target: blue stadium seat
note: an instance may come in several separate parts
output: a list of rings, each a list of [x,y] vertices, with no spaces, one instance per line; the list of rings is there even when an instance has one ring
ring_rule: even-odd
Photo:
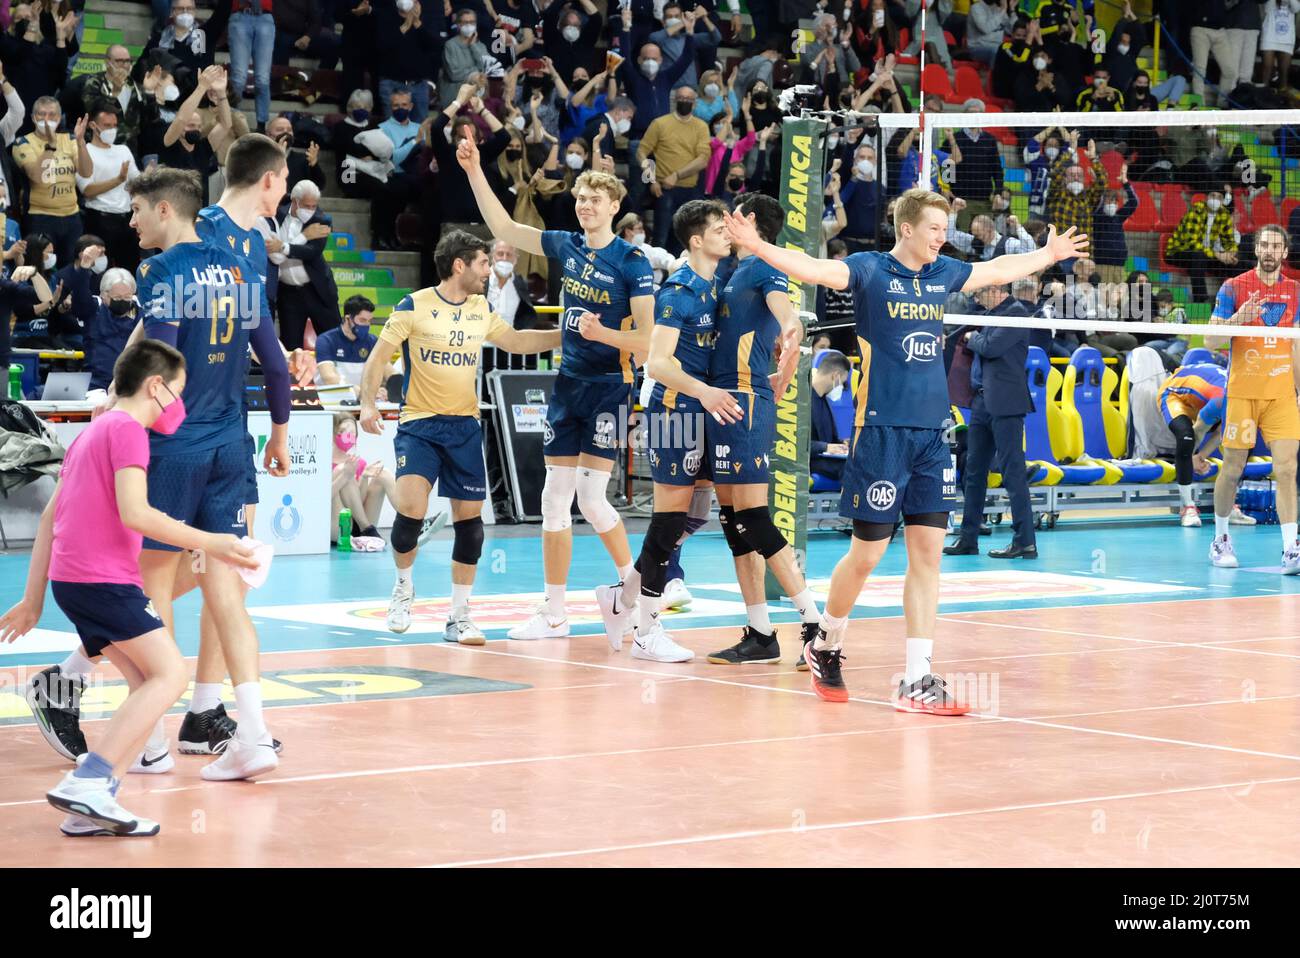
[[[1198,363],[1210,362],[1214,362],[1214,353],[1206,347],[1197,347],[1188,350],[1184,356],[1181,365],[1190,365]]]
[[[1106,402],[1107,368],[1099,351],[1092,347],[1083,346],[1075,350],[1066,372],[1063,387],[1062,404],[1068,409],[1071,405],[1077,412],[1079,425],[1082,430],[1082,458],[1105,464],[1103,468],[1118,470],[1118,476],[1111,480],[1129,483],[1150,483],[1164,478],[1165,470],[1161,465],[1116,460],[1108,438],[1106,420],[1107,415],[1117,416],[1118,412]]]

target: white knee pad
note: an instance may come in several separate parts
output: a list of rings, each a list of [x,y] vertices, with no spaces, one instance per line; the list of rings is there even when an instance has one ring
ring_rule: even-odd
[[[711,487],[695,488],[688,511],[688,518],[698,520],[708,521],[712,512],[713,496],[713,488]]]
[[[577,484],[577,468],[572,466],[558,466],[546,465],[546,476],[541,496],[542,524],[543,531],[556,532],[568,529],[571,524],[571,511]]]
[[[578,468],[577,473],[577,499],[581,514],[598,534],[603,534],[614,528],[618,523],[620,518],[617,511],[609,502],[606,495],[610,474],[586,468]]]

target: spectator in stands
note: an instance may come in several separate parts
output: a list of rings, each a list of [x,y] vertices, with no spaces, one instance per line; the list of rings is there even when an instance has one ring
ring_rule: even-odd
[[[848,453],[848,441],[840,436],[833,412],[827,396],[847,388],[850,381],[851,366],[847,357],[836,349],[829,349],[821,356],[819,364],[810,370],[811,398],[810,471],[834,481],[839,481]]]
[[[227,78],[223,67],[215,65],[206,69],[200,75],[194,91],[181,105],[163,137],[163,146],[158,159],[164,165],[176,168],[193,170],[199,174],[205,204],[209,198],[208,178],[215,168],[217,155],[223,155],[232,138],[230,112],[226,89]],[[216,105],[217,120],[205,139],[202,133],[202,122],[198,109],[205,97],[212,99]]]
[[[0,229],[0,242],[3,246],[3,253],[2,268],[7,269],[12,261],[20,261],[25,248],[21,236],[21,227],[9,205],[8,187],[6,183],[0,182],[0,220],[4,224]]]
[[[948,225],[947,242],[973,261],[978,262],[1006,254],[1030,252],[1037,248],[1033,239],[1022,227],[1014,215],[1008,217],[1010,232],[1004,236],[996,230],[992,217],[986,214],[976,215],[970,219],[971,232],[963,232],[957,228],[958,217],[967,202],[959,197],[953,200]]]
[[[227,5],[218,4],[218,11],[203,26],[196,23],[196,0],[173,0],[170,9],[170,16],[167,25],[154,29],[143,50],[145,55],[154,50],[162,50],[175,57],[180,65],[188,68],[196,76],[205,68],[213,64],[213,43],[224,29],[224,25],[211,36],[212,21],[220,15],[224,21],[231,11]]]
[[[565,111],[565,105],[571,95],[571,91],[548,58],[541,60],[543,68],[539,70],[524,70],[523,62],[517,63],[506,74],[503,86],[503,101],[521,110],[527,126],[531,126],[535,119],[550,136],[559,139],[561,119]],[[474,95],[481,100],[485,94],[484,82],[480,80],[475,85]],[[523,82],[519,84],[518,79],[521,74],[525,76]]]
[[[605,156],[613,156],[615,151],[615,137],[627,135],[631,127],[636,110],[634,102],[626,97],[618,97],[607,102],[606,112],[590,117],[581,133],[583,137]]]
[[[637,149],[637,166],[643,166],[649,158],[654,162],[654,178],[649,187],[655,199],[654,210],[655,245],[662,246],[675,253],[681,249],[680,243],[671,228],[672,216],[681,205],[696,196],[700,177],[710,158],[709,127],[693,113],[696,97],[693,86],[680,85],[674,92],[672,114],[657,117],[650,125]]]
[[[346,102],[343,119],[330,128],[330,149],[335,158],[335,179],[340,185],[344,194],[350,197],[361,194],[359,190],[350,191],[349,187],[356,187],[356,178],[350,182],[344,175],[344,162],[348,156],[357,157],[367,155],[363,149],[355,146],[356,136],[366,129],[375,129],[373,93],[367,89],[353,89]],[[365,193],[366,199],[371,194]]]
[[[0,60],[5,64],[8,76],[22,103],[31,104],[38,98],[62,87],[67,79],[69,59],[79,50],[75,35],[77,17],[71,10],[53,17],[54,38],[44,35],[41,22],[43,14],[28,4],[19,4],[11,8],[11,32],[0,32]],[[17,132],[24,133],[31,131],[31,124],[25,116]]]
[[[991,76],[991,88],[995,97],[1010,100],[1015,98],[1017,85],[1021,77],[1029,74],[1033,67],[1031,61],[1033,52],[1027,39],[1028,25],[1024,20],[1017,20],[1010,30],[1010,38],[1000,45],[993,60]]]
[[[658,47],[661,52],[663,61],[661,69],[670,70],[680,57],[685,57],[690,61],[678,78],[679,82],[693,87],[698,84],[698,77],[694,62],[697,50],[701,48],[716,47],[721,43],[721,35],[706,13],[701,19],[706,32],[703,36],[695,36],[696,15],[694,11],[684,11],[683,4],[675,0],[669,0],[664,4],[662,19],[663,27],[650,35],[647,42]],[[688,36],[694,41],[689,49],[685,43]]]
[[[137,234],[130,228],[131,204],[124,185],[140,173],[134,155],[127,146],[116,141],[119,119],[115,102],[101,99],[89,111],[89,130],[93,135],[87,149],[92,161],[92,174],[88,177],[77,176],[76,181],[85,201],[85,224],[87,231],[103,237],[109,262],[133,272],[140,260]]]
[[[140,87],[130,79],[133,63],[129,50],[123,45],[113,45],[108,48],[103,73],[88,80],[82,90],[82,109],[87,112],[97,103],[104,100],[117,103],[119,108],[118,138],[123,145],[132,150],[136,150],[142,119],[142,107],[144,95]]]
[[[498,0],[494,6],[490,1],[486,4],[495,19],[495,28],[492,35],[491,52],[506,68],[524,58],[538,55],[541,51],[536,31],[539,15],[532,0]]]
[[[737,97],[743,97],[750,92],[755,83],[762,82],[765,89],[770,89],[773,81],[773,67],[782,57],[782,46],[779,40],[775,38],[761,37],[750,46],[750,55],[737,68],[734,90]]]
[[[977,60],[987,65],[993,65],[999,51],[1003,45],[1004,34],[1010,33],[1016,23],[1015,0],[972,0],[966,26],[966,47],[970,54]]]
[[[128,269],[116,267],[104,272],[98,283],[93,312],[85,328],[85,365],[91,373],[90,390],[106,390],[112,381],[114,365],[138,321],[139,308],[135,298],[136,284],[132,272]]]
[[[873,147],[866,145],[857,148],[850,177],[841,190],[841,197],[847,220],[841,236],[850,252],[859,252],[876,248],[877,224],[882,193],[877,177],[877,154]]]
[[[885,0],[858,0],[851,20],[853,30],[852,43],[860,61],[865,64],[878,62],[898,50],[898,25],[893,17],[888,15]]]
[[[1091,235],[1093,231],[1093,215],[1109,185],[1109,176],[1097,156],[1095,142],[1090,140],[1086,154],[1081,158],[1078,146],[1078,131],[1072,131],[1069,135],[1068,149],[1064,149],[1054,162],[1049,172],[1049,185],[1046,201],[1047,221],[1061,233],[1073,226],[1081,233]],[[1092,183],[1086,186],[1084,169],[1080,164],[1085,157],[1091,165]],[[1060,265],[1062,269],[1068,269],[1071,261],[1063,261]]]
[[[816,307],[820,327],[833,327],[825,332],[831,337],[827,346],[850,352],[856,348],[854,329],[855,312],[852,292],[848,290],[837,290],[819,285]],[[826,244],[826,258],[842,260],[848,256],[848,247],[842,239],[832,237]],[[813,356],[817,352],[814,345]]]
[[[272,10],[272,0],[230,0],[233,9],[227,29],[230,54],[231,93],[237,101],[242,99],[246,86],[248,69],[251,61],[254,71],[255,113],[259,131],[264,129],[270,114],[270,81],[275,39],[275,22]]]
[[[352,514],[351,546],[354,550],[368,552],[383,550],[386,544],[373,525],[380,517],[385,497],[395,502],[396,482],[379,460],[367,465],[356,453],[357,420],[349,413],[337,413],[334,417],[335,428],[332,456],[330,535],[332,544],[337,544],[340,533],[339,514],[344,507]]]
[[[729,87],[724,88],[721,71],[710,69],[701,74],[697,90],[698,97],[694,115],[710,124],[717,115],[728,111],[734,114],[740,112],[740,104],[732,88],[736,77],[736,70],[732,71]]]
[[[59,329],[83,343],[96,309],[94,290],[108,265],[104,240],[94,234],[86,234],[79,238],[75,246],[73,259],[54,274],[53,281],[61,293],[55,305]]]
[[[1236,60],[1235,76],[1238,83],[1251,84],[1254,75],[1256,55],[1261,33],[1263,3],[1256,2],[1238,2],[1227,11],[1227,33],[1231,54]],[[1300,7],[1298,2],[1291,18],[1294,24],[1294,14]]]
[[[1189,345],[1186,340],[1175,336],[1163,336],[1159,334],[1143,334],[1137,337],[1140,344],[1153,348],[1161,354],[1167,368],[1175,368],[1181,364]],[[1174,303],[1173,295],[1169,290],[1165,289],[1156,293],[1151,302],[1152,315],[1141,317],[1154,322],[1175,324],[1188,322],[1185,311]],[[1142,288],[1130,283],[1130,291]],[[1149,282],[1145,287],[1149,289]]]
[[[953,194],[965,200],[966,215],[963,222],[969,223],[971,216],[989,212],[991,195],[1003,189],[1003,176],[1002,163],[997,140],[980,126],[960,129],[954,136],[962,160],[956,165],[956,176],[952,186]],[[984,102],[973,97],[964,103],[965,113],[984,113]]]
[[[325,175],[319,164],[320,144],[313,139],[304,151],[294,149],[295,132],[292,122],[285,115],[280,115],[270,121],[266,126],[266,134],[285,150],[288,169],[288,182],[295,183],[304,179],[309,180],[319,188],[325,187]]]
[[[438,165],[439,194],[442,206],[442,222],[444,229],[454,224],[487,238],[481,215],[464,171],[455,158],[456,147],[463,136],[473,136],[478,146],[481,164],[489,173],[489,181],[493,178],[491,171],[511,140],[499,120],[489,112],[470,86],[464,85],[445,109],[434,118],[428,130],[428,141]],[[474,115],[484,119],[492,134],[485,138],[473,120],[465,116],[455,116],[466,104]],[[444,131],[449,124],[452,132],[449,141]]]
[[[1093,232],[1090,236],[1089,249],[1097,265],[1103,283],[1122,284],[1124,279],[1124,270],[1128,255],[1127,237],[1124,231],[1124,224],[1138,208],[1138,198],[1127,177],[1127,164],[1121,168],[1119,176],[1120,192],[1110,191],[1103,195],[1101,206],[1094,212]]]
[[[803,75],[801,80],[819,87],[835,102],[841,90],[851,90],[851,76],[861,69],[861,64],[855,50],[851,47],[847,30],[839,37],[838,22],[834,15],[827,13],[816,18],[815,37],[814,42],[804,47],[799,56]]]
[[[676,264],[677,259],[665,249],[651,245],[647,241],[647,236],[644,222],[636,212],[629,212],[622,217],[615,226],[616,234],[642,251],[654,271],[654,283],[657,289]]]
[[[22,169],[28,180],[28,213],[24,223],[29,232],[38,232],[48,237],[59,262],[66,262],[71,258],[76,240],[83,232],[76,189],[76,176],[91,177],[93,166],[84,137],[88,122],[85,116],[77,123],[72,135],[58,130],[63,112],[57,100],[49,96],[41,96],[32,104],[31,117],[36,129],[16,140],[12,153],[15,163]]]
[[[1189,273],[1194,303],[1209,302],[1205,280],[1207,276],[1226,276],[1241,272],[1238,262],[1238,250],[1231,213],[1223,205],[1223,192],[1219,189],[1212,189],[1203,201],[1193,201],[1170,237],[1166,249],[1166,258],[1173,266]]]
[[[1194,5],[1190,13],[1192,25],[1190,34],[1193,60],[1192,93],[1202,98],[1204,104],[1208,106],[1218,103],[1220,93],[1225,97],[1236,87],[1238,60],[1232,49],[1227,30],[1227,12],[1224,0],[1205,0]],[[1205,78],[1211,52],[1220,69],[1220,81],[1216,91],[1207,90]]]
[[[364,296],[354,294],[344,304],[341,325],[317,335],[315,346],[317,378],[320,383],[327,385],[346,383],[356,387],[360,386],[362,369],[371,352],[376,348],[377,339],[370,331],[375,304]],[[396,369],[390,365],[384,380],[396,373]]]
[[[1273,69],[1276,64],[1278,74],[1276,87],[1279,93],[1286,95],[1290,92],[1290,68],[1293,53],[1296,47],[1295,15],[1300,11],[1300,0],[1268,0],[1263,9],[1263,27],[1259,45],[1262,52],[1261,85],[1268,87],[1273,86]],[[1249,80],[1251,75],[1245,75],[1245,79]]]
[[[1014,97],[1017,110],[1021,112],[1052,112],[1058,109],[1064,110],[1073,108],[1076,97],[1075,92],[1076,84],[1061,76],[1060,72],[1054,65],[1051,57],[1044,48],[1034,48],[1032,56],[1032,72],[1026,72],[1017,80]]]
[[[1124,98],[1119,89],[1110,85],[1110,70],[1103,65],[1099,65],[1094,69],[1091,85],[1080,92],[1076,100],[1076,109],[1081,112],[1121,112],[1124,107]]]
[[[597,52],[596,47],[604,21],[593,0],[579,0],[583,13],[579,12],[573,5],[556,0],[552,0],[541,15],[545,52],[551,59],[561,76],[572,77],[579,68],[590,71],[596,62]],[[628,55],[625,47],[622,55]]]
[[[72,348],[73,344],[63,339],[60,333],[68,331],[61,328],[57,305],[62,300],[64,289],[54,279],[56,260],[50,237],[37,233],[29,233],[24,238],[25,251],[22,265],[29,265],[35,269],[28,281],[38,293],[37,301],[32,305],[22,299],[14,304],[14,318],[16,322],[13,334],[14,346],[26,348]]]
[[[12,147],[19,130],[26,121],[27,111],[16,89],[5,76],[3,63],[0,61],[0,91],[3,95],[6,111],[0,119],[0,148],[7,150]],[[7,184],[7,175],[4,168],[6,164],[0,162],[0,185]]]
[[[379,102],[385,107],[385,117],[391,117],[392,96],[398,90],[404,90],[410,100],[410,114],[417,127],[429,113],[429,92],[427,81],[438,75],[438,64],[442,62],[438,40],[432,27],[423,21],[421,3],[417,0],[400,0],[396,5],[385,3],[375,9],[375,28]],[[458,61],[468,66],[473,54],[466,52],[464,38],[458,34],[456,38],[449,40],[445,46],[458,46],[456,54],[463,54]],[[484,67],[480,58],[466,73],[480,70]],[[461,20],[474,21],[472,14],[469,18],[456,17],[457,31]]]
[[[365,132],[359,133],[354,139],[353,160],[344,162],[353,172],[353,177],[344,177],[345,190],[353,190],[353,195],[373,197],[371,224],[374,246],[379,249],[397,249],[396,220],[408,203],[418,195],[419,189],[411,158],[420,142],[421,127],[411,120],[412,96],[406,88],[397,88],[390,95],[390,117],[379,124],[378,130],[386,142],[380,143]]]
[[[991,216],[994,228],[999,234],[1007,235],[1008,231],[1008,219],[1014,216],[1012,212],[1012,192],[1005,184],[1002,189],[993,194],[991,198]]]
[[[360,0],[354,3],[346,0],[339,11],[342,30],[340,37],[339,54],[341,65],[340,90],[353,91],[370,88],[365,79],[367,72],[373,77],[378,77],[380,59],[376,42],[376,16],[369,0]],[[384,56],[385,61],[392,54],[386,50]]]
[[[951,77],[954,73],[951,56],[942,27],[936,28],[935,22],[936,14],[939,21],[946,20],[953,12],[953,0],[904,0],[903,7],[911,25],[911,41],[904,54],[911,56],[919,55],[921,35],[921,20],[922,4],[927,8],[928,28],[925,32],[925,38],[928,49],[927,61],[940,63]]]
[[[277,215],[277,234],[267,242],[268,260],[278,267],[277,313],[281,341],[289,351],[303,347],[306,324],[310,321],[317,335],[339,326],[338,293],[330,266],[323,256],[326,243],[332,228],[332,218],[319,208],[320,190],[311,180],[301,180],[293,186],[288,202],[282,203]]]
[[[514,329],[531,329],[537,327],[537,315],[530,298],[526,278],[516,272],[518,254],[514,247],[502,239],[493,242],[491,254],[493,274],[488,280],[486,294],[490,308]]]
[[[483,71],[485,59],[489,55],[487,48],[478,35],[477,19],[472,10],[462,8],[456,12],[453,22],[454,35],[443,46],[442,63],[438,78],[439,103],[443,108],[456,99],[458,90],[474,74]]]
[[[625,114],[629,122],[625,130],[630,128],[630,122],[635,106],[625,97],[619,95],[617,82],[612,72],[603,71],[590,78],[585,67],[580,67],[575,71],[569,86],[570,94],[564,105],[560,123],[560,141],[562,146],[577,136],[582,136],[590,142],[600,124],[593,125],[592,121],[606,116],[608,142],[600,144],[605,155],[613,155],[616,149],[614,137],[618,135],[618,123],[609,121],[606,115],[613,109],[612,104],[617,100],[623,100],[634,108]]]
[[[327,29],[322,22],[320,6],[316,0],[275,0],[273,10],[275,29],[275,38],[273,52],[273,62],[280,65],[287,65],[291,56],[317,59],[321,70],[333,70],[338,62],[339,40],[331,22]]]

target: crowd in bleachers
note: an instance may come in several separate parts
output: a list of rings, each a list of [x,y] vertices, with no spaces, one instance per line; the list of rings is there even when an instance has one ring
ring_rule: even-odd
[[[975,259],[1032,248],[1053,224],[1093,234],[1092,257],[1041,279],[1035,298],[1093,317],[1134,315],[1130,282],[1150,277],[1195,319],[1207,314],[1216,279],[1251,265],[1251,232],[1263,222],[1284,222],[1300,234],[1300,201],[1280,199],[1276,183],[1291,149],[1271,131],[1204,127],[1129,128],[1119,113],[1202,106],[1276,105],[1266,98],[1287,95],[1298,0],[1214,0],[1164,9],[1160,60],[1153,63],[1153,20],[1125,3],[1020,0],[572,0],[151,0],[152,29],[141,47],[118,39],[92,0],[0,4],[4,113],[0,120],[5,285],[0,288],[0,362],[13,345],[111,350],[136,309],[116,268],[131,272],[139,261],[124,184],[154,162],[197,170],[218,189],[224,153],[237,136],[258,129],[285,145],[292,192],[263,228],[271,253],[278,327],[289,350],[343,324],[341,302],[358,291],[333,279],[343,241],[327,211],[332,196],[366,201],[370,235],[346,237],[350,249],[419,251],[422,285],[436,282],[430,250],[449,225],[487,234],[454,152],[460,138],[473,136],[493,186],[516,220],[551,229],[577,228],[569,185],[583,169],[614,170],[630,187],[618,231],[642,246],[662,273],[681,250],[668,227],[674,210],[690,198],[778,191],[783,117],[803,106],[878,113],[1082,110],[1117,114],[1114,128],[965,128],[938,132],[929,180],[954,200],[949,253]],[[830,256],[891,245],[890,199],[918,181],[921,150],[916,130],[885,130],[868,122],[829,137],[823,238]],[[537,321],[532,306],[556,300],[555,279],[543,258],[508,250],[498,258],[494,293],[524,324]],[[823,321],[844,322],[851,305],[823,294]],[[924,104],[917,102],[924,14]],[[1095,345],[1117,350],[1126,340],[1097,338]],[[796,84],[816,92],[792,99]]]

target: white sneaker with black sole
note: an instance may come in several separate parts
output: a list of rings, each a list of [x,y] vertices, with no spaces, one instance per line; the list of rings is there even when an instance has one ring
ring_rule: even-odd
[[[386,619],[387,628],[391,631],[399,634],[404,633],[409,629],[411,622],[411,607],[414,597],[413,584],[406,584],[399,582],[394,586]]]
[[[666,663],[682,663],[691,661],[694,657],[694,652],[679,645],[666,633],[661,623],[656,622],[650,631],[644,635],[637,633],[634,638],[631,653],[631,657],[643,660]]]
[[[202,778],[209,781],[225,781],[250,779],[274,770],[278,765],[278,759],[273,746],[273,741],[268,734],[263,742],[248,744],[237,738],[230,739],[218,759],[202,768],[200,773]]]
[[[623,587],[621,583],[612,586],[608,585],[596,586],[594,593],[605,625],[607,641],[613,651],[621,651],[623,637],[633,627],[636,605],[627,605],[622,598]]]
[[[444,636],[445,641],[470,646],[483,646],[486,641],[485,635],[470,619],[468,609],[461,608],[453,611],[446,622]]]
[[[544,603],[536,611],[525,623],[512,629],[508,633],[508,639],[526,641],[569,637],[569,626],[567,617],[563,617],[557,620],[548,615]]]
[[[138,818],[120,806],[112,792],[112,779],[77,777],[76,772],[68,772],[54,789],[46,793],[47,800],[53,807],[72,815],[80,815],[105,828],[114,834],[128,834],[137,827]]]

